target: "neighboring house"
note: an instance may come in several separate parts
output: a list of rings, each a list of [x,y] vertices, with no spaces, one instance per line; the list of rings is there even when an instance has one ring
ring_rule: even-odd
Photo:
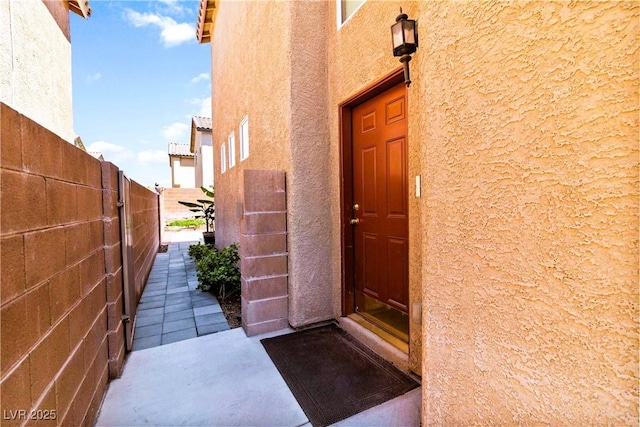
[[[211,41],[216,205],[216,242],[221,246],[240,241],[243,282],[243,325],[250,334],[284,326],[300,327],[331,319],[394,362],[422,376],[423,425],[508,424],[638,424],[638,224],[639,2],[402,2],[355,1],[283,2],[201,0],[197,34],[201,42]],[[400,8],[420,24],[420,45],[410,64],[413,83],[408,89],[403,83],[402,67],[392,53],[390,29]]]
[[[195,178],[194,155],[190,150],[189,144],[169,143],[168,148],[169,161],[171,169],[172,187],[175,188],[195,188]]]
[[[213,176],[213,170],[212,131],[211,119],[207,117],[195,116],[192,118],[191,131],[190,152],[194,155],[195,181],[195,186],[199,188],[203,186],[208,188],[212,186],[214,181]]]
[[[71,54],[69,10],[87,19],[91,12],[86,0],[61,1],[57,0],[1,0],[0,8],[0,101],[20,112],[69,142],[74,142],[72,103]]]
[[[74,140],[74,145],[84,151],[91,155],[93,157],[101,161],[105,161],[103,154],[100,152],[93,152],[87,151],[87,150],[80,136],[77,136]]]

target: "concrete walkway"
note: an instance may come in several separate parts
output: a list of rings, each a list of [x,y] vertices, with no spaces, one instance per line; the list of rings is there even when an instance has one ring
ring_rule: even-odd
[[[312,426],[277,370],[260,342],[262,338],[293,332],[289,329],[254,337],[247,337],[241,328],[226,331],[131,353],[128,358],[122,377],[111,382],[97,421],[96,426],[143,426]],[[339,422],[336,426],[420,426],[421,389],[417,388],[406,394]]]
[[[212,294],[198,290],[195,264],[188,254],[188,247],[196,241],[179,241],[180,238],[197,240],[197,235],[186,231],[172,234],[167,253],[158,253],[137,310],[133,347],[134,351],[171,343],[230,329],[229,326],[217,300]]]
[[[187,339],[135,351],[129,354],[121,378],[111,381],[100,411],[97,426],[281,426],[312,426],[260,342],[263,338],[294,332],[290,329],[248,338],[240,327],[191,339]],[[406,394],[339,422],[334,426],[420,426],[421,389],[417,388]],[[163,271],[169,276],[174,253],[183,252],[181,246],[168,253],[168,268],[157,270],[153,277],[159,283]],[[192,291],[184,290],[169,292],[182,286],[170,287],[168,280],[164,295],[165,301],[173,295]],[[169,305],[164,307],[162,324],[173,322],[170,313],[165,311]],[[199,315],[196,307],[191,309],[197,335]],[[180,262],[174,261],[174,268],[179,268]],[[160,334],[161,344],[165,334]],[[186,234],[175,238],[187,238]],[[192,287],[187,278],[188,288]]]

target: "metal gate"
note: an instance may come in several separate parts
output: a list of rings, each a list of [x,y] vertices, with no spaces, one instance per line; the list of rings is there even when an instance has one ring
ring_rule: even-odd
[[[135,286],[134,260],[133,245],[133,217],[131,209],[131,180],[125,175],[123,171],[119,171],[119,198],[118,203],[120,223],[122,266],[123,281],[124,309],[123,319],[125,328],[125,341],[127,351],[131,351],[133,346],[133,335],[135,324],[135,317],[137,306]]]

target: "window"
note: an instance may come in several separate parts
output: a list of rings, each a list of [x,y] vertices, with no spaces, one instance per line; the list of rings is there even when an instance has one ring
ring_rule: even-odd
[[[357,10],[364,2],[366,0],[337,0],[338,8],[338,27],[345,23]]]
[[[241,161],[249,157],[249,141],[248,120],[248,116],[244,116],[246,117],[241,121],[239,128],[240,146],[240,159]]]
[[[230,169],[235,166],[235,135],[233,131],[229,134],[228,140],[229,150],[229,169]]]
[[[222,143],[221,148],[220,156],[221,162],[221,173],[224,173],[226,170],[226,148],[225,143]]]

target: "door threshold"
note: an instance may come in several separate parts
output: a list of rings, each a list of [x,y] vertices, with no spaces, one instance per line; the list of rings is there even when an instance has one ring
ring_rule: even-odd
[[[408,344],[369,323],[360,316],[356,314],[352,314],[347,317],[340,317],[338,320],[340,327],[346,331],[355,338],[403,371],[409,372],[408,349]]]
[[[392,334],[383,329],[367,319],[363,316],[357,313],[354,313],[347,316],[359,325],[367,329],[375,334],[404,353],[408,355],[408,344],[404,341]]]

